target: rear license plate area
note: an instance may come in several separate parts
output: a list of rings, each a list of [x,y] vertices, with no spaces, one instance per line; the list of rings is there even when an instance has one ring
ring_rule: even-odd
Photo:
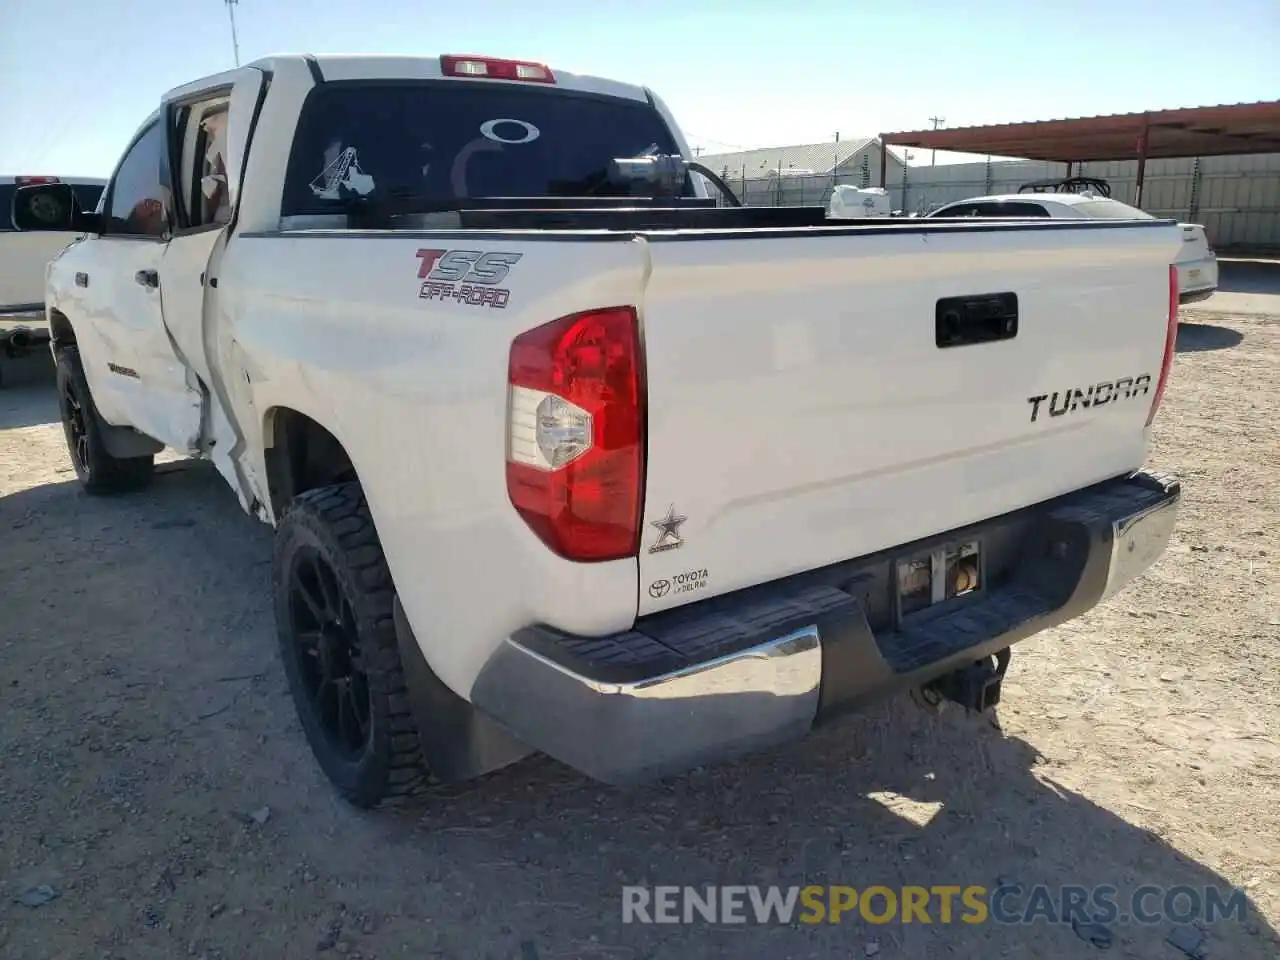
[[[929,612],[942,612],[980,596],[985,590],[985,556],[980,539],[971,538],[898,559],[894,565],[895,604],[898,623]]]

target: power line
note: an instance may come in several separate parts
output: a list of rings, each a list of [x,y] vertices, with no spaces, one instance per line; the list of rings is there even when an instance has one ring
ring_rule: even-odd
[[[698,135],[694,132],[686,130],[685,133],[686,137],[692,141],[696,141],[721,147],[728,147],[734,150],[743,150],[754,149],[742,145],[716,139],[712,137]]]
[[[946,118],[944,117],[931,117],[930,119],[933,125],[933,129],[936,131],[940,124],[944,123]],[[931,166],[935,166],[936,156],[936,149],[931,150]]]
[[[240,67],[240,60],[235,15],[235,8],[238,4],[239,0],[224,0],[226,5],[230,22],[234,56],[236,66]]]

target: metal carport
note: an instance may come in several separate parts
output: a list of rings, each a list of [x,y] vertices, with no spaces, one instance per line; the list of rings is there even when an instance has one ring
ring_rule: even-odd
[[[1146,159],[1280,153],[1280,100],[1088,117],[881,134],[881,188],[884,184],[885,154],[889,145],[1066,163],[1069,176],[1074,164],[1089,161],[1137,160],[1137,206],[1141,204]]]

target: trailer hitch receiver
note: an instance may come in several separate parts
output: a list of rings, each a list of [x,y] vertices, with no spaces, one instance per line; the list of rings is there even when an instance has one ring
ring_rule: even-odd
[[[967,710],[982,713],[997,705],[1000,700],[1002,682],[1011,658],[1011,652],[1007,648],[998,652],[992,657],[986,657],[931,682],[927,687],[931,693],[961,705]]]

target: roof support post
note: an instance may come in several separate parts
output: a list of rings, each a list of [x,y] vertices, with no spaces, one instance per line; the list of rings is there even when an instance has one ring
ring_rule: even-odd
[[[1145,171],[1149,139],[1149,126],[1148,115],[1143,113],[1141,130],[1138,140],[1138,148],[1136,186],[1135,207],[1142,208]]]
[[[883,189],[886,184],[887,158],[887,144],[882,138],[880,141],[880,159],[879,182],[879,187]]]

